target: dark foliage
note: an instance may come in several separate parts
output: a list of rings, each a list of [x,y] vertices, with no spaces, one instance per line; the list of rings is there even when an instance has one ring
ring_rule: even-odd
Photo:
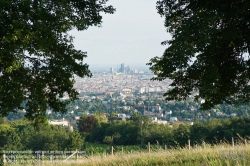
[[[174,88],[165,93],[166,100],[184,100],[188,98],[194,90],[199,92],[195,95],[195,100],[205,99],[205,103],[201,104],[201,109],[208,109],[212,108],[216,105],[224,102],[229,104],[241,102],[250,102],[250,87],[249,83],[250,79],[250,60],[249,56],[250,44],[250,22],[249,18],[250,14],[250,4],[248,0],[234,0],[220,1],[214,0],[206,1],[200,0],[196,1],[192,0],[179,1],[173,0],[158,0],[157,5],[158,13],[165,18],[165,26],[168,32],[172,35],[172,39],[162,43],[168,45],[163,55],[164,56],[152,58],[149,64],[151,69],[157,77],[152,80],[162,80],[168,77],[174,81],[170,85]]]
[[[68,34],[71,29],[86,30],[90,26],[100,26],[102,19],[101,12],[112,14],[116,10],[111,6],[106,6],[107,0],[70,0],[62,1],[22,0],[23,1],[10,0],[0,2],[0,93],[0,116],[6,116],[11,112],[15,112],[19,109],[26,109],[26,117],[31,119],[44,120],[45,116],[45,111],[48,106],[54,110],[62,113],[66,112],[65,106],[69,102],[61,99],[66,93],[72,101],[77,98],[78,93],[73,87],[75,76],[91,76],[91,72],[83,61],[86,56],[86,52],[75,49],[73,43],[73,37]]]

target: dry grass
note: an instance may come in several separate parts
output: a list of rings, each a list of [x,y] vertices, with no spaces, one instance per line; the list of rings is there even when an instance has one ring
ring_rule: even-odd
[[[207,144],[205,147],[198,146],[188,150],[188,148],[176,149],[162,150],[157,152],[145,153],[139,152],[131,154],[126,154],[122,155],[121,153],[114,154],[113,156],[109,155],[105,156],[98,156],[88,157],[83,160],[64,162],[58,162],[38,164],[40,165],[49,166],[53,165],[58,166],[75,166],[75,165],[79,166],[84,165],[84,166],[88,165],[95,166],[110,166],[114,165],[125,166],[130,165],[128,166],[149,165],[170,165],[177,166],[181,165],[190,166],[223,166],[227,165],[229,166],[233,165],[246,166],[250,165],[250,145],[238,145],[233,148],[229,144],[224,144],[213,146]]]

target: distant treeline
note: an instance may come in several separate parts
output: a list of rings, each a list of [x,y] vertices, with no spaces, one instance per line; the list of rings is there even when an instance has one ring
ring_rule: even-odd
[[[164,144],[170,147],[183,146],[187,144],[188,139],[191,139],[191,145],[200,144],[204,141],[211,144],[215,144],[223,142],[231,142],[233,136],[235,141],[244,142],[244,139],[249,139],[250,133],[250,118],[242,118],[234,117],[230,119],[213,119],[207,122],[202,123],[197,120],[192,126],[188,123],[180,124],[173,124],[172,126],[160,124],[152,123],[148,117],[138,117],[140,116],[132,118],[134,119],[130,121],[114,121],[107,123],[102,123],[98,127],[94,127],[91,133],[86,137],[86,141],[102,143],[118,145],[134,145],[139,144],[145,147],[148,141],[149,142],[162,145]]]
[[[152,144],[164,145],[171,147],[185,146],[189,138],[191,141],[191,145],[200,144],[204,141],[211,144],[217,144],[223,142],[231,142],[232,136],[236,142],[244,142],[244,139],[249,140],[250,132],[250,119],[246,118],[240,118],[236,117],[229,119],[213,119],[204,123],[197,121],[192,125],[188,123],[180,124],[173,124],[172,126],[160,124],[154,124],[150,118],[146,116],[142,117],[137,114],[132,115],[132,120],[126,121],[107,121],[99,115],[97,116],[82,116],[78,124],[79,131],[75,131],[73,132],[66,128],[59,126],[55,126],[47,124],[40,124],[39,126],[35,126],[30,122],[26,120],[23,120],[11,122],[7,122],[0,118],[0,151],[5,150],[30,150],[34,151],[38,150],[42,150],[46,151],[51,150],[59,150],[63,151],[70,150],[84,150],[84,141],[102,144],[115,145],[137,145],[144,148],[149,141]]]

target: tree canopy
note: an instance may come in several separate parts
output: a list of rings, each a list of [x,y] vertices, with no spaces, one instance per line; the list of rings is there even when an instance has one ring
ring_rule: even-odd
[[[167,100],[184,100],[194,92],[198,92],[194,96],[195,100],[205,99],[205,101],[201,106],[202,109],[211,109],[215,104],[226,103],[231,104],[241,102],[248,103],[250,100],[250,86],[249,82],[250,76],[250,60],[249,56],[250,44],[250,3],[246,0],[227,0],[223,1],[213,0],[208,1],[196,0],[187,0],[183,1],[171,0],[157,0],[157,7],[158,13],[165,18],[165,26],[168,32],[172,35],[172,39],[161,43],[167,47],[162,57],[153,57],[148,64],[156,76],[153,80],[163,80],[169,77],[172,81],[172,88],[164,94]]]
[[[78,94],[73,87],[75,76],[91,76],[91,72],[83,61],[86,56],[86,52],[75,49],[73,43],[73,37],[68,34],[71,29],[86,30],[90,26],[100,26],[102,19],[101,13],[113,14],[115,10],[112,6],[106,6],[107,0],[66,0],[62,1],[40,0],[24,0],[20,1],[12,0],[7,1],[0,1],[0,94],[0,116],[4,116],[11,112],[14,112],[20,109],[26,109],[26,117],[31,119],[37,117],[42,119],[44,117],[46,108],[50,107],[55,111],[62,112],[66,111],[65,107],[68,102],[60,99],[66,94],[68,95],[70,100],[76,99]]]

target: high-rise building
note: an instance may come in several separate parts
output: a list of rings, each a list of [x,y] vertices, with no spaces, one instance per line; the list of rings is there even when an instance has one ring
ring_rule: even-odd
[[[125,71],[124,63],[121,64],[120,72],[122,73],[126,72]]]
[[[110,69],[110,73],[113,74],[114,72],[114,70],[112,66]]]
[[[129,66],[127,66],[126,71],[127,74],[130,73],[130,69],[131,70]]]

